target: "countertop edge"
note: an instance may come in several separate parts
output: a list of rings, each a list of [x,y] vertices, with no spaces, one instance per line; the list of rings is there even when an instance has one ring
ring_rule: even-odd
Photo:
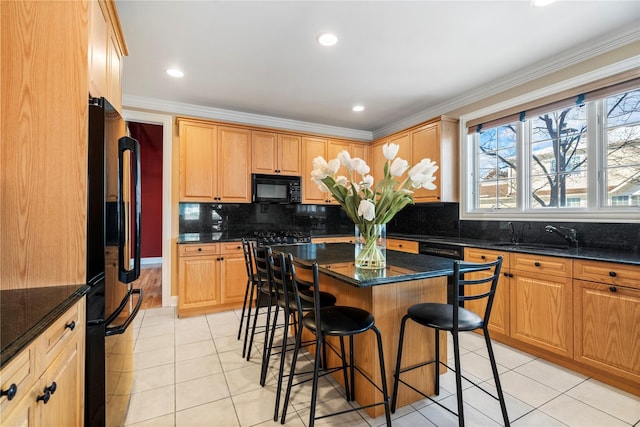
[[[80,285],[76,291],[75,291],[48,313],[32,327],[26,331],[0,352],[0,369],[2,369],[17,355],[40,335],[54,322],[79,300],[86,295],[90,288],[88,285]]]

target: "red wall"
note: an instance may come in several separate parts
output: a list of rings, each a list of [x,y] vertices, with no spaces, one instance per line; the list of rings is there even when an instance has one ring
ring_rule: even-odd
[[[163,129],[162,125],[129,122],[128,124],[131,136],[140,142],[141,182],[141,214],[142,218],[141,241],[141,258],[162,257],[162,185]]]

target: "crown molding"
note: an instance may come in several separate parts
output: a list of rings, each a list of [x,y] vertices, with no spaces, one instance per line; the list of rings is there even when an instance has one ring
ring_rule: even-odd
[[[551,57],[535,66],[522,69],[508,76],[496,80],[467,94],[439,104],[399,121],[373,131],[373,140],[378,139],[410,127],[435,117],[484,99],[566,68],[580,63],[631,43],[640,41],[640,31],[635,24],[622,28],[612,33],[605,39],[591,41],[558,55]],[[640,62],[636,57],[635,62],[637,66]]]
[[[249,125],[269,127],[337,137],[368,142],[373,139],[372,132],[360,130],[301,121],[224,109],[157,99],[132,95],[123,94],[123,108],[134,108],[164,112],[174,115],[183,115],[235,123]]]

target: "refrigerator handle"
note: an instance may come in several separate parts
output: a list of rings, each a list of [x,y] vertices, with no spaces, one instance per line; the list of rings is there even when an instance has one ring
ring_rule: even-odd
[[[140,273],[141,245],[141,194],[140,171],[140,146],[137,140],[127,136],[123,136],[118,141],[118,156],[119,160],[118,187],[118,213],[119,223],[118,227],[119,277],[120,282],[125,283],[130,283],[139,278]],[[132,165],[124,165],[124,154],[126,150],[131,152],[131,159],[133,166],[133,186],[134,188],[133,201],[135,209],[134,217],[131,224],[134,231],[134,264],[133,269],[129,269],[129,265],[125,265],[124,254],[124,248],[127,238],[126,233],[128,232],[127,221],[127,213],[128,207],[125,203],[123,196],[124,192],[124,175],[125,167],[130,170]]]
[[[138,294],[138,300],[134,308],[131,313],[125,321],[120,325],[112,327],[107,327],[105,331],[105,336],[109,336],[116,335],[124,333],[130,324],[136,316],[141,306],[143,300],[143,296],[142,289],[132,289],[125,297],[118,308],[105,322],[106,325],[110,324],[120,313],[125,306],[126,306],[131,295]]]

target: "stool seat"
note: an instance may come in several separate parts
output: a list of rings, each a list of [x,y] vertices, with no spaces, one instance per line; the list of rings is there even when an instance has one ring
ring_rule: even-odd
[[[343,306],[334,306],[321,309],[321,330],[323,335],[332,336],[346,336],[358,334],[367,331],[375,324],[375,320],[372,314],[359,308]],[[302,325],[315,333],[317,330],[315,315],[313,312],[303,316]]]
[[[451,305],[447,304],[431,303],[420,303],[409,307],[407,314],[410,319],[424,326],[449,331],[453,330],[454,321],[453,318],[453,311]],[[475,313],[460,307],[458,310],[458,331],[471,331],[482,327],[483,319]]]

